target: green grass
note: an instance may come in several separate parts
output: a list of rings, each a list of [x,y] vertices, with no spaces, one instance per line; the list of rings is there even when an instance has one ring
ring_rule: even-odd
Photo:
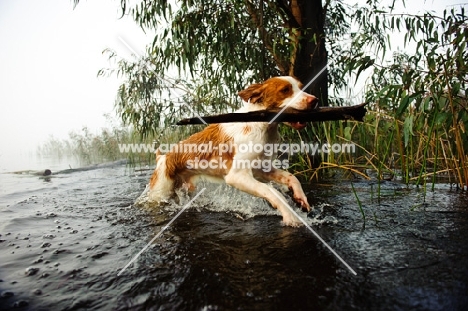
[[[148,145],[177,142],[193,133],[197,127],[171,127],[157,130],[154,135],[143,138],[135,131],[131,127],[127,127],[122,125],[111,124],[103,128],[99,132],[94,133],[84,126],[80,131],[73,131],[69,133],[68,139],[57,139],[52,136],[44,143],[37,148],[37,155],[51,157],[59,159],[64,157],[73,158],[82,166],[124,159],[128,159],[128,166],[135,168],[140,168],[155,165],[155,154],[151,152],[121,152],[118,144],[144,144]]]
[[[332,170],[343,170],[349,178],[358,178],[371,179],[369,172],[374,173],[379,181],[387,179],[398,179],[405,183],[425,187],[427,183],[435,183],[445,179],[459,189],[466,189],[468,182],[468,157],[466,153],[468,141],[465,131],[465,126],[468,115],[466,108],[467,102],[460,99],[456,101],[446,99],[434,106],[441,106],[440,111],[452,111],[454,115],[445,113],[442,119],[436,109],[430,112],[412,109],[398,117],[391,111],[381,109],[378,104],[370,105],[364,122],[346,121],[339,121],[315,123],[304,133],[300,133],[300,139],[307,141],[314,141],[327,142],[331,144],[351,142],[356,145],[356,154],[321,154],[320,163],[316,168],[310,165],[310,156],[302,154],[299,161],[301,165],[295,167],[295,171],[310,179],[326,177]],[[291,140],[297,140],[297,135],[286,129],[282,135]]]

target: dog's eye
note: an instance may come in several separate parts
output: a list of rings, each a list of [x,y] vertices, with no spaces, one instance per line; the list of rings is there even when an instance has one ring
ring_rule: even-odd
[[[286,93],[290,92],[290,87],[288,86],[283,87],[280,91],[282,93]]]

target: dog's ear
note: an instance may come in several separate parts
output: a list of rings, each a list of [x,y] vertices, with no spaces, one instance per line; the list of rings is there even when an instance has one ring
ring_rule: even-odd
[[[260,102],[263,96],[264,86],[265,85],[256,83],[251,85],[245,89],[239,92],[238,93],[238,94],[243,100],[247,102],[250,100],[251,103],[255,103]]]

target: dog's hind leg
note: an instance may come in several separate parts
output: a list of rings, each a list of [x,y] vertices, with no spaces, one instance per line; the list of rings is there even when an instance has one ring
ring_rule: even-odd
[[[148,195],[148,201],[152,203],[161,203],[166,202],[173,196],[174,192],[174,180],[167,175],[166,155],[159,155],[157,158],[156,168],[150,180]]]

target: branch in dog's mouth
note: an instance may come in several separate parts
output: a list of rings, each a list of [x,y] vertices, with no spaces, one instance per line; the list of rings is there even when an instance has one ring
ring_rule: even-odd
[[[330,121],[341,120],[354,120],[362,122],[367,111],[365,107],[368,103],[363,103],[364,104],[350,106],[338,107],[320,107],[313,110],[305,111],[299,111],[295,109],[287,108],[282,114],[278,116],[276,122],[289,122],[292,128],[304,128],[306,122]],[[278,111],[276,110],[260,110],[243,113],[230,113],[211,116],[202,116],[202,119],[207,123],[253,122],[269,122],[271,118],[277,115]],[[198,117],[180,120],[176,125],[202,124]]]

